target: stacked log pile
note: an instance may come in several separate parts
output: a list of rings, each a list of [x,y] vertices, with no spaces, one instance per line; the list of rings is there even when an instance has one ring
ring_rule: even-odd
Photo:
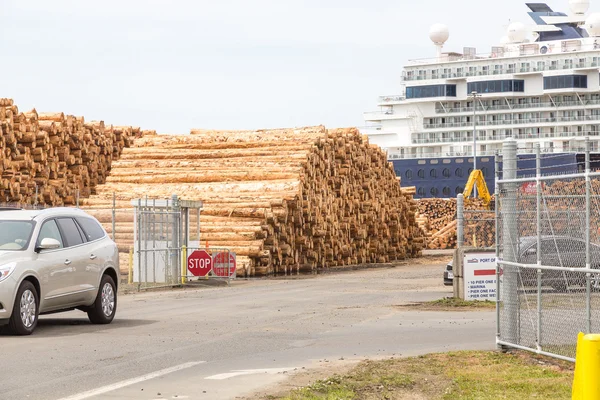
[[[418,200],[419,209],[417,220],[427,236],[427,249],[449,249],[456,248],[457,242],[456,199],[445,199],[434,198]],[[486,208],[480,199],[467,199],[465,202],[464,235],[466,245],[475,243],[479,247],[488,247],[495,245],[495,224],[494,201]]]
[[[204,204],[200,220],[201,232],[200,243],[213,247],[227,247],[238,254],[238,274],[253,276],[281,273],[313,272],[321,268],[370,263],[382,263],[419,256],[425,242],[415,218],[417,207],[410,190],[403,193],[384,152],[372,145],[354,129],[328,130],[321,126],[301,129],[227,132],[194,130],[190,136],[146,136],[124,151],[120,160],[113,163],[113,169],[105,184],[97,188],[98,193],[85,201],[86,207],[111,209],[113,192],[116,192],[117,207],[128,208],[132,198],[168,198],[174,193],[187,200],[202,200]],[[118,236],[133,239],[133,221],[120,225]]]
[[[0,142],[3,151],[0,155],[0,201],[5,203],[51,205],[74,205],[78,194],[82,199],[94,193],[97,185],[104,183],[111,168],[112,161],[118,158],[125,147],[129,146],[132,139],[142,135],[140,128],[105,126],[102,121],[85,122],[83,117],[77,117],[60,113],[39,113],[34,109],[25,113],[20,112],[12,99],[0,99]]]
[[[418,205],[419,209],[417,218],[426,234],[427,240],[427,247],[430,249],[441,249],[454,248],[456,245],[456,199],[443,199],[433,198],[431,199],[422,199],[418,200]]]

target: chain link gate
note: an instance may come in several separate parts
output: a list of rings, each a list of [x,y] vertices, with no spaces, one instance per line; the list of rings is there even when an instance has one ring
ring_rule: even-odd
[[[131,202],[134,207],[134,238],[133,261],[133,282],[138,283],[138,289],[144,289],[177,285],[182,283],[183,248],[193,245],[198,246],[200,235],[200,212],[203,202],[179,200],[175,194],[171,199],[136,199]],[[192,221],[191,215],[196,218]]]
[[[498,305],[497,310],[497,342],[500,346],[522,349],[574,362],[578,332],[591,333],[600,331],[600,230],[600,173],[590,171],[589,141],[586,141],[585,165],[564,165],[564,175],[544,174],[538,144],[535,157],[536,163],[535,174],[517,170],[516,141],[511,139],[504,142],[502,173],[497,169],[496,189],[497,203],[497,224],[496,247],[498,261],[497,276]]]

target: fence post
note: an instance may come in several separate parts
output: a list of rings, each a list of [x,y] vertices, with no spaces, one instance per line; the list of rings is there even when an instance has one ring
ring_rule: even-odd
[[[464,196],[462,193],[457,195],[457,248],[463,247],[464,243]]]
[[[500,250],[500,245],[499,241],[501,236],[499,232],[500,218],[499,210],[500,208],[500,186],[499,182],[500,178],[500,155],[499,151],[496,151],[495,156],[495,188],[494,193],[496,197],[494,206],[495,212],[495,250],[496,260],[499,260]],[[500,306],[499,308],[500,300],[500,265],[496,264],[496,339],[497,341],[501,339],[500,324]]]
[[[142,290],[141,289],[142,275],[142,207],[140,198],[138,198],[138,205],[135,209],[135,216],[137,232],[137,252],[138,256],[137,258],[138,280],[138,291]]]
[[[114,191],[113,193],[112,212],[112,240],[115,241],[116,235],[115,229],[116,225],[116,200],[116,195]]]
[[[541,173],[541,162],[540,145],[538,142],[535,147],[536,163],[536,221],[537,247],[536,258],[538,267],[541,266],[541,236],[542,232],[541,225],[541,206],[542,202]],[[540,267],[537,270],[537,349],[542,351],[542,276],[543,272]]]
[[[181,274],[181,283],[183,286],[186,282],[187,270],[187,248],[185,244],[182,247],[182,253]]]
[[[517,195],[518,185],[513,182],[508,182],[503,184],[503,189],[505,193],[503,201],[502,210],[503,215],[502,220],[503,229],[502,242],[502,254],[504,261],[511,262],[517,262],[518,227],[517,222],[518,213],[517,208]],[[505,321],[507,325],[502,331],[503,341],[514,344],[518,343],[519,306],[518,293],[518,271],[516,267],[504,265],[503,272],[502,297],[501,296],[506,317]],[[502,154],[503,152],[503,180],[517,179],[517,141],[513,138],[507,138],[503,143]]]
[[[585,178],[586,196],[585,200],[586,220],[585,228],[586,254],[586,269],[591,269],[590,239],[590,232],[591,228],[590,224],[591,220],[591,199],[590,156],[590,142],[589,137],[586,137],[585,142]],[[591,275],[588,271],[586,274],[586,305],[587,327],[587,334],[591,333],[591,279]]]
[[[181,246],[179,238],[180,230],[180,212],[178,198],[177,194],[173,194],[171,198],[172,202],[172,232],[171,255],[171,265],[174,266],[174,276],[177,276],[179,267],[181,265],[180,260],[180,254]]]

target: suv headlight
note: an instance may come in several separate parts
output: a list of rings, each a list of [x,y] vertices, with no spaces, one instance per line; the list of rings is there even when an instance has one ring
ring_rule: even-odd
[[[0,282],[1,282],[10,276],[10,275],[14,270],[16,266],[16,263],[12,262],[14,263],[5,264],[0,266]]]

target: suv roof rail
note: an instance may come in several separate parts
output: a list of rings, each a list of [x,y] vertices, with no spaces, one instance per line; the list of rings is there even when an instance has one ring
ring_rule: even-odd
[[[10,211],[23,210],[22,208],[18,207],[0,206],[0,211]]]

